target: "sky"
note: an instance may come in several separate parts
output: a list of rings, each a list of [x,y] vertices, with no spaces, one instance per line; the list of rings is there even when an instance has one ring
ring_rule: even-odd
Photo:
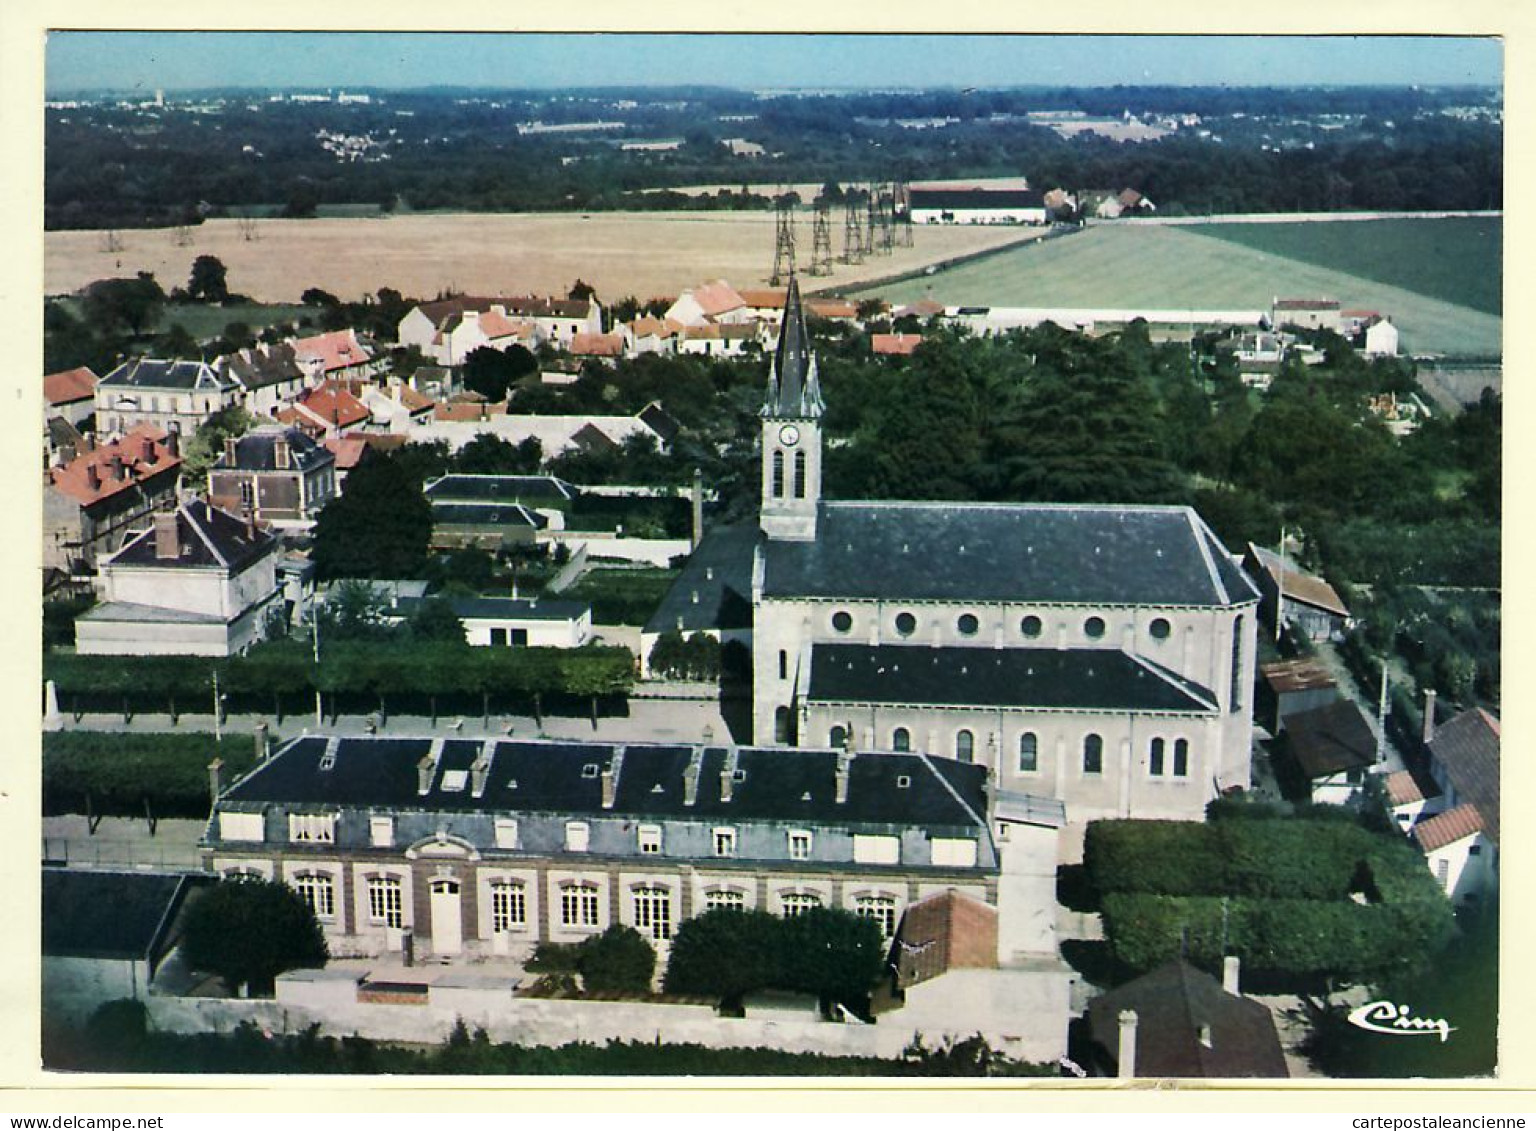
[[[227,86],[318,88],[456,86],[513,88],[701,84],[749,88],[1174,85],[1406,85],[1501,84],[1503,47],[1497,39],[1414,37],[1243,37],[972,35],[718,35],[233,32],[79,32],[50,32],[46,50],[46,89],[52,95],[84,90],[178,90]]]

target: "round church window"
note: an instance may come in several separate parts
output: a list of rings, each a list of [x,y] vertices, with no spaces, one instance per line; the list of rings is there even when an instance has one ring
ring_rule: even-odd
[[[1160,641],[1168,638],[1171,632],[1171,626],[1169,621],[1165,618],[1158,617],[1152,621],[1149,627],[1150,634],[1153,638]]]
[[[907,612],[902,612],[895,617],[895,629],[901,636],[910,636],[916,631],[917,623],[915,616]]]
[[[967,613],[960,616],[957,621],[957,629],[960,634],[968,637],[976,635],[979,628],[979,622],[975,615]]]
[[[839,633],[846,633],[850,631],[852,627],[853,621],[850,613],[844,610],[840,610],[833,613],[831,620],[832,628]]]
[[[1086,636],[1092,639],[1097,639],[1102,637],[1105,632],[1105,624],[1104,619],[1094,616],[1087,619],[1084,623],[1084,629]]]
[[[1036,638],[1040,636],[1043,626],[1040,617],[1033,615],[1028,615],[1022,619],[1020,627],[1022,634],[1027,638]]]

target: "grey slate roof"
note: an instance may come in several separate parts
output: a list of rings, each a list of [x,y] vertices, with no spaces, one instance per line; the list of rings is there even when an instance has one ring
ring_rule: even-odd
[[[783,418],[819,418],[824,409],[815,360],[805,319],[797,278],[791,276],[786,296],[785,312],[776,349],[770,368],[768,394],[762,412],[763,416]]]
[[[1218,709],[1212,692],[1144,659],[1111,649],[997,649],[982,647],[929,647],[918,645],[865,645],[817,644],[812,649],[809,701],[817,702],[1028,707],[1042,709],[1102,711],[1163,711],[1208,713]]]
[[[172,874],[44,868],[42,872],[42,953],[46,956],[133,960],[152,958],[188,889],[201,881],[196,877]]]
[[[764,597],[912,600],[1220,607],[1256,602],[1259,594],[1202,520],[1189,507],[998,504],[830,502],[821,504],[815,541],[770,540],[764,544]]]
[[[109,602],[92,607],[81,615],[77,620],[110,623],[132,623],[155,624],[167,623],[213,625],[223,625],[228,622],[223,617],[158,606],[153,606],[127,602]]]
[[[721,800],[720,780],[729,752],[718,745],[704,748],[695,805],[685,805],[683,775],[696,748],[692,746],[505,740],[491,743],[494,753],[483,795],[440,789],[445,771],[468,771],[483,747],[479,740],[441,740],[441,753],[428,794],[419,795],[417,766],[435,741],[427,738],[345,738],[337,742],[331,769],[319,769],[329,741],[321,736],[297,738],[222,794],[219,805],[244,810],[277,803],[320,808],[363,807],[419,811],[510,812],[803,822],[839,825],[897,824],[941,828],[985,826],[987,769],[917,754],[859,754],[852,756],[847,800],[840,805],[835,798],[836,750],[737,748],[739,776],[730,801]],[[601,773],[611,765],[617,750],[624,751],[612,809],[603,808]]]
[[[433,501],[431,507],[433,523],[439,526],[501,527],[543,529],[549,523],[546,517],[520,504],[439,502]]]
[[[423,493],[429,501],[458,502],[560,502],[574,500],[578,491],[568,483],[554,476],[536,475],[496,475],[450,474],[432,480],[424,486]]]
[[[235,387],[236,383],[232,378],[220,375],[206,363],[195,361],[150,359],[146,358],[126,361],[100,380],[99,385],[127,389],[142,388],[188,390],[227,390]]]
[[[1351,700],[1341,699],[1323,706],[1285,716],[1284,728],[1289,737],[1290,749],[1309,781],[1350,770],[1363,769],[1375,764],[1376,740],[1360,708]]]
[[[285,343],[261,344],[220,358],[214,363],[217,370],[225,376],[233,377],[248,389],[256,389],[287,382],[305,380],[305,372],[299,365],[296,352],[291,344]]]
[[[454,596],[447,598],[455,614],[462,619],[556,621],[575,620],[590,612],[590,604],[578,601],[500,597],[468,597]],[[397,609],[404,615],[410,615],[423,601],[440,598],[404,598],[397,602]]]
[[[138,535],[110,560],[111,565],[152,566],[162,568],[191,568],[214,567],[238,571],[276,548],[276,539],[258,528],[253,537],[245,521],[203,500],[195,499],[182,504],[177,513],[180,553],[176,559],[162,559],[157,556],[156,539],[153,527]]]
[[[664,445],[669,445],[680,432],[681,426],[677,420],[663,409],[659,403],[653,401],[644,407],[637,415],[638,419],[657,435]]]
[[[1091,1037],[1112,1062],[1118,1057],[1120,1011],[1130,1010],[1137,1014],[1136,1077],[1195,1078],[1288,1077],[1288,1071],[1271,1012],[1263,1003],[1226,993],[1217,979],[1177,959],[1093,999],[1086,1010]],[[1209,1044],[1201,1040],[1201,1027],[1209,1028]]]
[[[754,554],[762,535],[754,523],[713,528],[706,533],[644,627],[645,633],[663,633],[676,630],[688,633],[701,630],[748,629],[754,624],[751,600]]]
[[[278,471],[275,452],[277,441],[286,440],[290,449],[290,467],[285,470],[308,471],[335,461],[335,455],[302,430],[278,425],[263,425],[236,439],[236,456],[234,468],[244,471]],[[231,469],[222,452],[213,467],[220,470]]]
[[[1429,744],[1431,754],[1442,766],[1459,799],[1474,806],[1483,819],[1485,833],[1497,844],[1499,837],[1500,758],[1500,726],[1497,720],[1480,708],[1464,712],[1438,728]]]

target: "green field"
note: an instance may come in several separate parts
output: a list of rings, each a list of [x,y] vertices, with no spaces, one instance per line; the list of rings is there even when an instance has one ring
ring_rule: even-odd
[[[253,332],[259,333],[268,326],[282,322],[297,322],[303,318],[315,318],[318,312],[315,308],[289,304],[225,304],[221,306],[188,303],[184,304],[168,304],[155,328],[156,332],[163,332],[174,324],[181,324],[195,339],[204,340],[221,334],[225,326],[234,322],[244,322]]]
[[[1425,220],[1409,219],[1318,223],[1210,224],[1185,229],[1263,252],[1387,284],[1493,315],[1501,314],[1502,286],[1502,217],[1464,217]]]
[[[896,304],[928,298],[951,305],[1087,309],[1268,310],[1274,296],[1336,298],[1347,308],[1368,308],[1390,315],[1400,330],[1404,351],[1468,357],[1492,357],[1501,354],[1501,318],[1496,314],[1453,303],[1386,282],[1200,233],[1205,226],[1099,226],[1074,234],[994,255],[946,271],[880,288],[879,295]],[[1489,241],[1466,241],[1435,270],[1448,279],[1465,278],[1479,270],[1495,273],[1485,258]],[[1316,222],[1316,243],[1357,238],[1346,234],[1351,229],[1381,222]],[[1389,274],[1384,255],[1355,268]],[[1455,224],[1459,221],[1412,221],[1421,225]]]

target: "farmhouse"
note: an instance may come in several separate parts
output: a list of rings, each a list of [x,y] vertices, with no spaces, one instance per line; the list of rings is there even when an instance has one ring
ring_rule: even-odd
[[[1289,753],[1307,790],[1308,799],[1315,804],[1347,804],[1359,795],[1367,775],[1377,763],[1377,742],[1369,724],[1357,705],[1350,700],[1339,699],[1324,705],[1288,714],[1282,721]]]
[[[1410,832],[1424,853],[1435,878],[1455,903],[1464,907],[1493,897],[1497,891],[1499,866],[1499,775],[1501,728],[1498,720],[1480,708],[1466,711],[1435,729],[1432,702],[1426,710],[1426,733],[1432,777],[1441,794],[1425,802]]]
[[[1339,332],[1342,326],[1340,304],[1337,299],[1321,298],[1281,298],[1277,296],[1272,302],[1270,323],[1273,328],[1278,329],[1288,325],[1310,330],[1328,330]]]
[[[95,410],[95,389],[98,378],[89,367],[79,367],[74,369],[45,375],[43,382],[45,412],[48,417],[61,417],[73,425],[78,427],[91,417]]]
[[[873,919],[889,939],[909,903],[952,888],[997,909],[999,940],[1023,940],[1011,949],[1049,953],[1054,948],[1053,882],[1060,807],[990,808],[984,769],[916,755],[862,755],[845,751],[505,740],[330,738],[311,736],[293,740],[218,797],[203,847],[206,868],[219,875],[254,873],[288,882],[311,904],[336,956],[412,949],[446,959],[502,953],[540,941],[578,942],[620,922],[665,945],[683,920],[715,907],[759,908],[790,916],[816,906],[842,907]]]
[[[212,365],[220,374],[233,379],[242,391],[244,408],[254,416],[260,417],[272,414],[313,384],[312,374],[315,367],[302,360],[290,342],[269,345],[257,345],[217,359]]]
[[[1048,219],[1047,205],[1039,192],[1027,189],[927,189],[913,188],[910,193],[910,214],[912,223],[919,224],[953,223],[958,224],[1045,224]]]

